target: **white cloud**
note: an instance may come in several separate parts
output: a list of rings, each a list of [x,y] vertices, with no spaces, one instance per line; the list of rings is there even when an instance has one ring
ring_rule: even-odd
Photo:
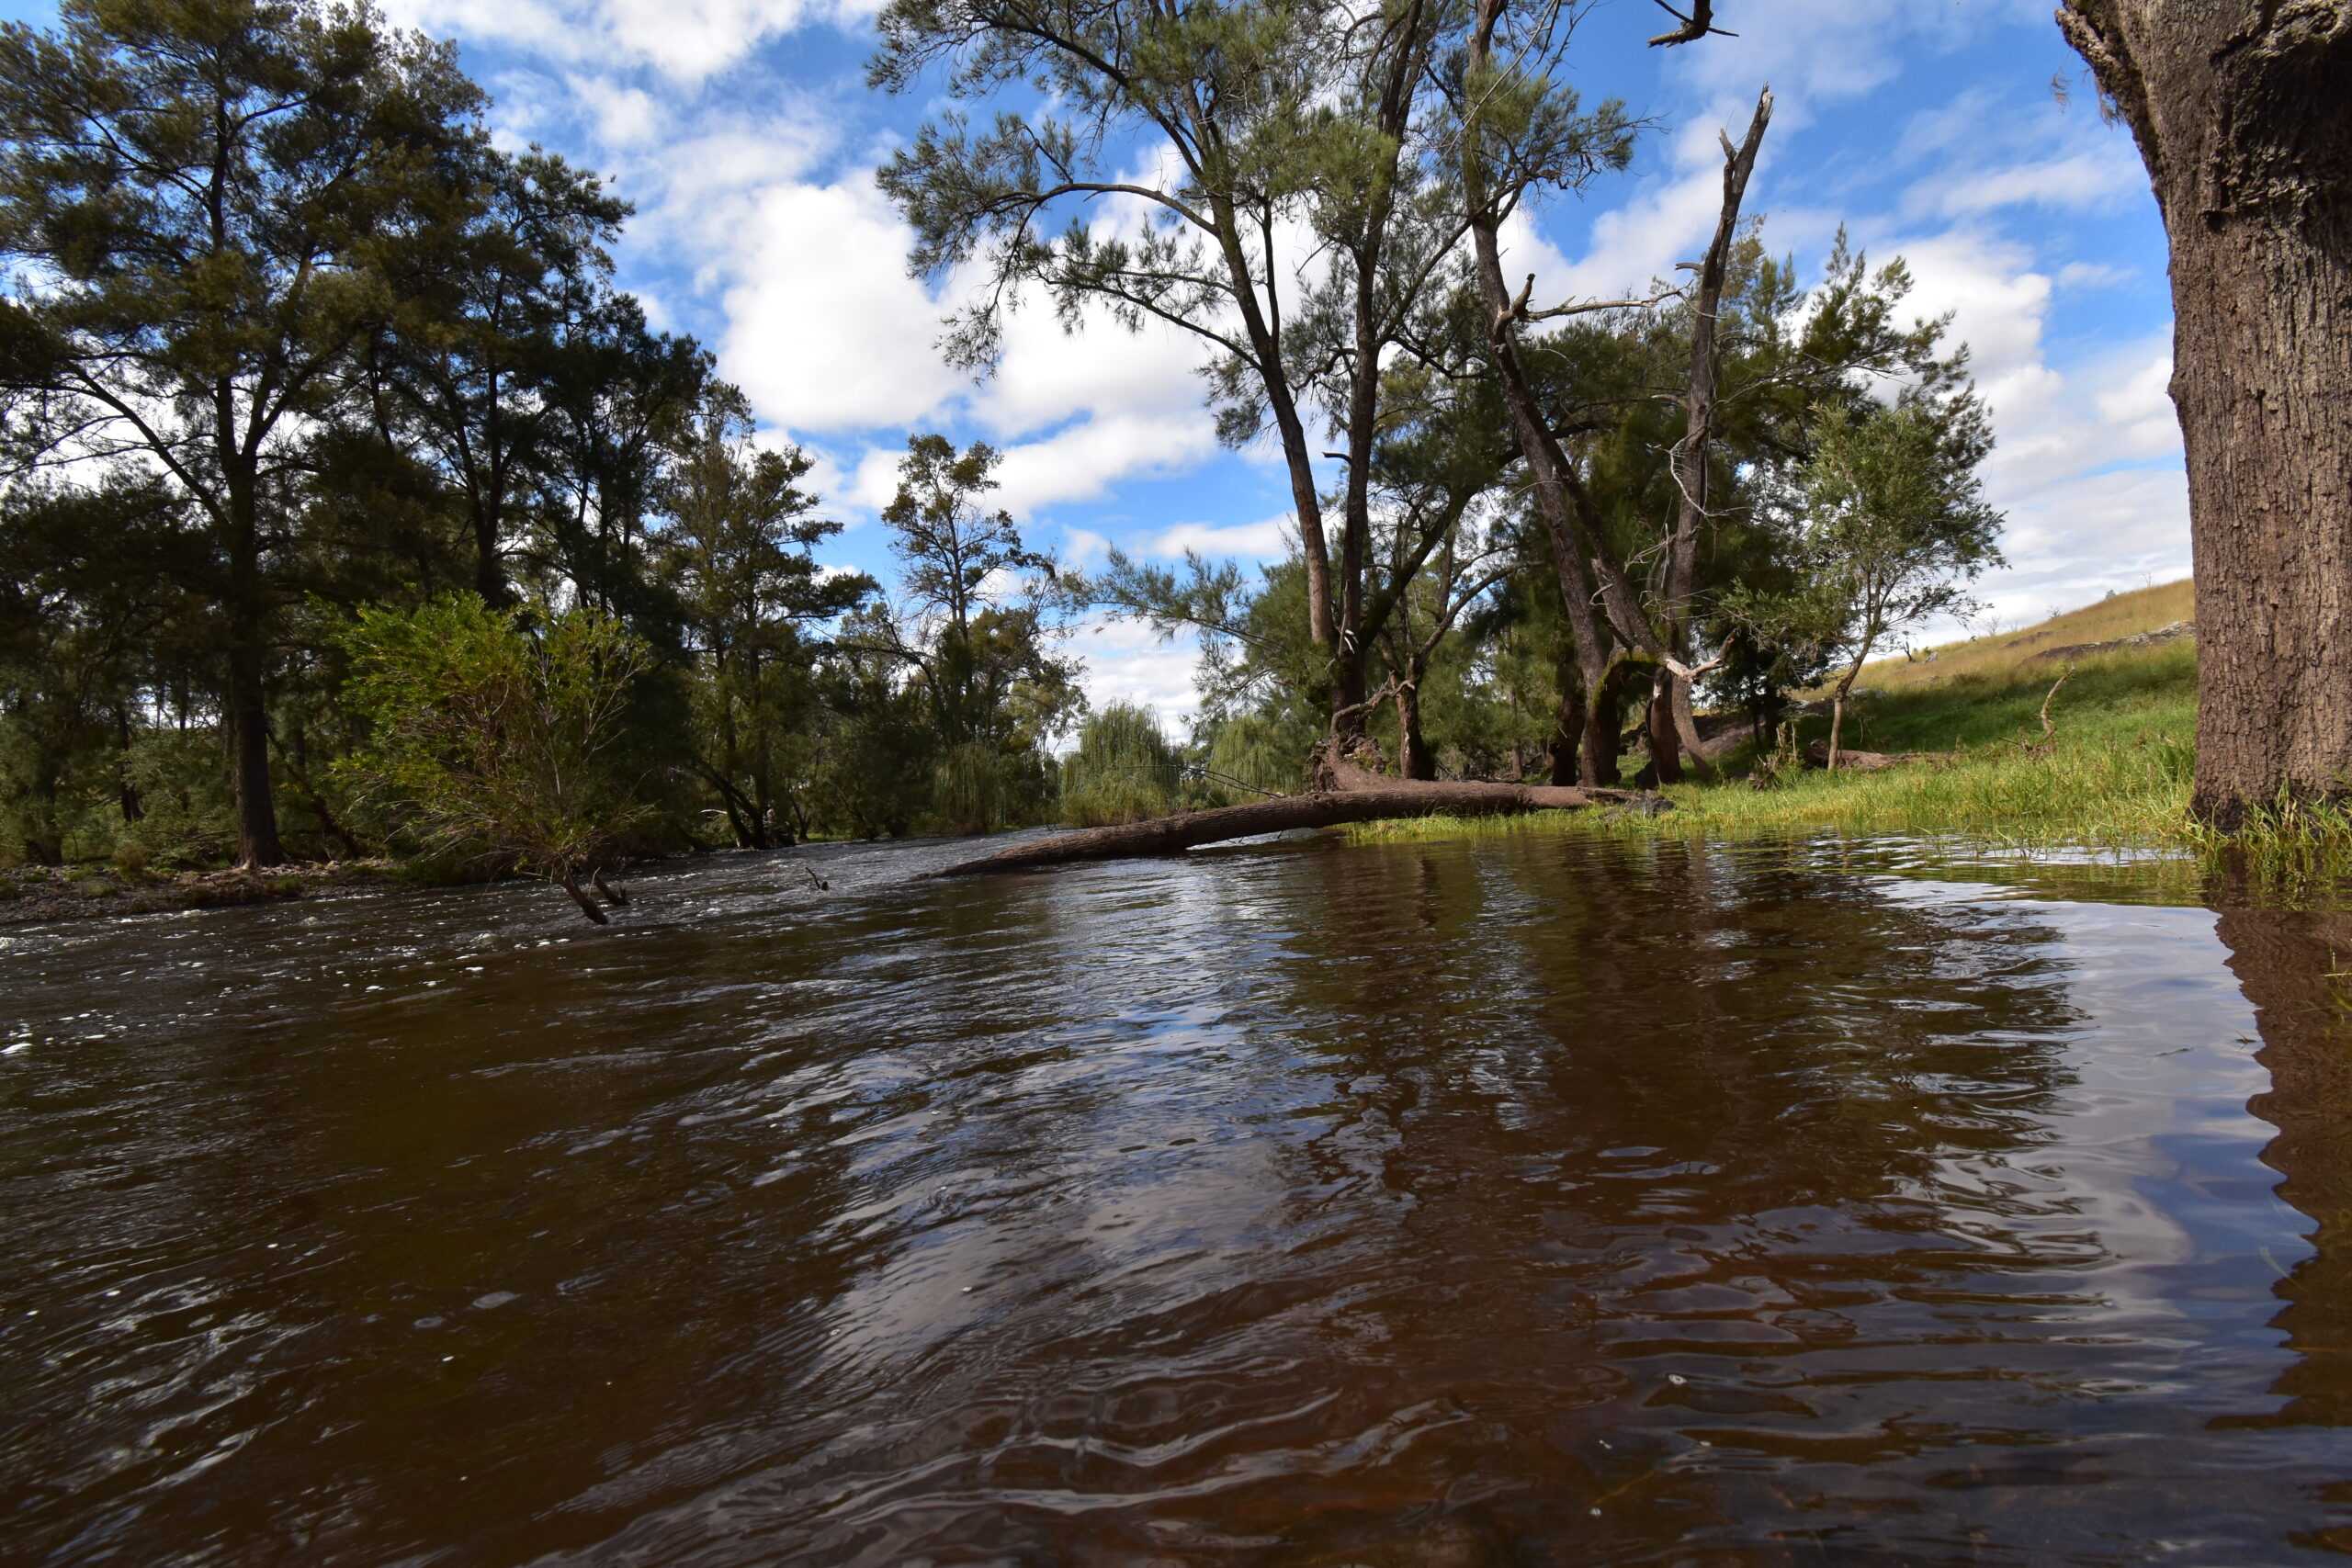
[[[1914,186],[1904,200],[1906,211],[1960,217],[2015,205],[2084,211],[2113,211],[2146,191],[2146,177],[2135,154],[2111,139],[2089,150],[1991,169],[1967,168]]]
[[[912,423],[932,414],[966,379],[944,365],[935,348],[939,310],[922,285],[906,273],[907,231],[870,181],[855,178],[830,186],[785,182],[768,186],[751,200],[749,217],[716,265],[725,276],[726,326],[717,343],[723,373],[741,386],[763,418],[797,431],[832,432]]]
[[[2061,265],[2056,275],[2056,282],[2061,288],[2100,288],[2116,287],[2132,280],[2138,276],[2129,268],[2100,263],[2075,261]]]
[[[695,84],[741,61],[769,39],[813,24],[855,24],[879,9],[873,0],[382,0],[382,8],[393,23],[435,34],[495,41],[568,63],[648,64],[678,83]]]
[[[572,92],[586,105],[594,118],[597,140],[609,149],[634,147],[650,140],[660,125],[661,114],[652,96],[643,90],[591,74],[568,78]]]
[[[1081,683],[1091,705],[1098,710],[1118,701],[1135,704],[1154,711],[1171,736],[1180,735],[1199,706],[1193,679],[1198,655],[1197,641],[1190,631],[1164,640],[1147,625],[1099,615],[1083,622],[1072,637],[1070,648],[1086,660]]]
[[[1161,557],[1179,558],[1191,549],[1212,560],[1232,558],[1259,562],[1280,561],[1288,555],[1297,536],[1295,516],[1287,512],[1260,521],[1242,525],[1220,525],[1200,523],[1184,523],[1164,531],[1149,542],[1149,553]]]

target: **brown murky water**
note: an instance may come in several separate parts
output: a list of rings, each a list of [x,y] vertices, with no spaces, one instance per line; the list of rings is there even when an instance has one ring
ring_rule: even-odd
[[[2042,897],[1815,847],[1697,851],[1501,838],[1428,846],[1283,845],[1177,862],[952,886],[907,881],[956,846],[806,851],[835,885],[819,896],[788,858],[735,858],[647,878],[614,931],[592,933],[545,889],[469,890],[17,932],[1,951],[0,1082],[0,1558],[22,1563],[2269,1562],[2352,1543],[2352,919]]]

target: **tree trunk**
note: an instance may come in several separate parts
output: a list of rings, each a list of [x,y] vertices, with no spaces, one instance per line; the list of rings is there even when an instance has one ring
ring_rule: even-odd
[[[1682,782],[1681,748],[1672,709],[1672,676],[1662,669],[1645,708],[1645,731],[1655,782],[1660,785]]]
[[[1399,783],[1333,756],[1328,745],[1317,761],[1318,788],[1315,793],[1177,815],[1140,823],[1070,832],[1017,845],[930,874],[940,877],[1031,870],[1081,862],[1167,855],[1211,843],[1286,830],[1434,815],[1482,816],[1576,808],[1635,799],[1632,792],[1484,783]]]
[[[592,871],[591,883],[595,892],[611,907],[626,907],[629,901],[625,892],[610,886],[605,879],[600,866]]]
[[[117,771],[119,811],[126,827],[143,819],[145,813],[140,795],[130,775],[129,767],[133,737],[128,709],[119,705],[114,709],[118,743]]]
[[[2195,814],[2227,831],[2281,797],[2342,797],[2352,780],[2352,7],[2318,1],[2188,5],[2165,0],[2066,0],[2058,24],[2136,137],[2169,236],[2175,331],[2171,389],[2186,443],[2199,652]]]
[[[239,865],[249,870],[281,865],[288,860],[279,838],[269,765],[268,735],[262,653],[250,628],[241,628],[231,648],[227,716],[237,824]]]
[[[1832,773],[1837,771],[1845,694],[1842,686],[1832,697],[1833,719],[1826,760],[1826,771]]]
[[[1409,669],[1408,680],[1396,684],[1394,699],[1399,726],[1399,771],[1402,778],[1426,782],[1437,779],[1436,762],[1422,734],[1418,681],[1425,671],[1425,661],[1415,660]]]
[[[1557,787],[1579,783],[1577,755],[1585,727],[1585,694],[1582,681],[1573,667],[1562,669],[1555,729],[1549,742],[1549,782]]]

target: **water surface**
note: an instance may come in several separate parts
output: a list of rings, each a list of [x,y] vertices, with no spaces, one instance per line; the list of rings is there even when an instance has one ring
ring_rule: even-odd
[[[20,931],[1,941],[0,1099],[0,1558],[31,1563],[2267,1562],[2351,1545],[2352,919],[2072,898],[1833,847],[1624,846],[1527,835],[1423,845],[1288,844],[989,882],[911,882],[967,846],[831,847],[662,871],[605,932],[541,887],[399,895]]]

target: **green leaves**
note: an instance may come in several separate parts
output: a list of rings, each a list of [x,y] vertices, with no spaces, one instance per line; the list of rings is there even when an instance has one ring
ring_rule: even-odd
[[[524,612],[492,610],[474,595],[451,595],[410,611],[379,608],[364,611],[343,639],[354,672],[346,697],[370,728],[368,744],[338,764],[338,773],[400,813],[428,851],[523,864],[557,880],[594,863],[626,831],[650,815],[625,758],[625,720],[638,683],[654,667],[651,650],[617,621],[589,607],[574,607],[533,626]]]

